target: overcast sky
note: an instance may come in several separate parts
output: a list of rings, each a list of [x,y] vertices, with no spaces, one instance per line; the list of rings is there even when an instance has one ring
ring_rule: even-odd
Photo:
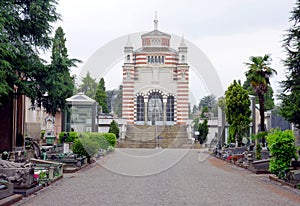
[[[99,48],[105,44],[121,36],[132,33],[153,30],[153,21],[155,10],[158,14],[159,30],[171,34],[182,35],[201,49],[207,56],[214,66],[221,80],[224,91],[234,79],[244,80],[246,68],[243,62],[247,62],[250,56],[259,56],[270,53],[272,58],[272,67],[278,71],[278,75],[273,78],[271,82],[274,89],[278,90],[278,82],[284,78],[284,69],[280,61],[285,57],[281,47],[284,31],[289,28],[289,22],[290,12],[295,4],[295,0],[180,0],[84,0],[60,0],[57,8],[63,19],[53,27],[62,26],[66,34],[68,51],[71,58],[77,58],[85,62]],[[72,71],[78,75],[84,63],[79,65],[78,69]]]

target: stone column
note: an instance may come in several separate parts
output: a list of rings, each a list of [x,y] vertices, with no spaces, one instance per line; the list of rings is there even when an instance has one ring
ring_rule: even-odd
[[[163,99],[163,111],[164,119],[163,117],[164,123],[165,126],[166,124],[166,108],[167,100],[165,96]]]
[[[144,124],[147,125],[148,119],[147,121],[148,117],[147,115],[148,113],[148,107],[147,109],[148,104],[146,103],[148,103],[148,99],[144,99]]]

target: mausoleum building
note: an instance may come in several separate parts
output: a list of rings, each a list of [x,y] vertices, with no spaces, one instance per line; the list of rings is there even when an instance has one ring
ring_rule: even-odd
[[[170,44],[171,39],[171,35],[165,33],[158,30],[158,21],[155,16],[154,25],[154,30],[141,35],[142,47],[136,50],[133,48],[129,38],[124,48],[125,60],[123,67],[123,85],[122,116],[127,120],[127,124],[146,125],[177,125],[186,124],[188,118],[189,96],[189,66],[187,62],[187,47],[183,38],[177,50],[173,49]]]

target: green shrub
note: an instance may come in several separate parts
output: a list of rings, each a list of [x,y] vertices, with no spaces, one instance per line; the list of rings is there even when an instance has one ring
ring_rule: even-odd
[[[262,158],[262,153],[261,155],[262,148],[260,143],[257,143],[255,152],[256,158],[257,160],[261,160]]]
[[[108,145],[107,152],[111,152],[115,150],[115,148],[114,147],[110,145],[109,147]]]
[[[118,140],[119,136],[119,131],[120,133],[119,128],[117,123],[114,119],[110,124],[110,127],[108,133],[112,133],[115,134],[115,135]]]
[[[255,139],[260,141],[261,140],[267,136],[268,135],[268,131],[262,131],[264,132],[260,132],[255,135],[253,139],[255,140]]]
[[[291,159],[294,158],[298,159],[297,158],[296,154],[295,139],[293,132],[290,130],[283,131],[283,132],[279,130],[273,130],[267,137],[269,149],[272,156],[270,163],[270,167],[269,170],[276,175],[281,178],[284,176],[284,172],[290,167]]]
[[[77,154],[81,156],[91,157],[98,153],[99,148],[99,144],[95,141],[91,140],[89,137],[85,136],[81,137],[83,138],[79,138],[75,139],[74,143],[72,147],[72,151],[76,154]]]
[[[86,133],[86,135],[88,135],[91,140],[97,142],[99,146],[99,148],[107,150],[107,149],[110,145],[110,144],[106,139],[103,134],[104,133],[99,133],[93,132],[95,133]]]
[[[41,134],[40,138],[43,139],[44,139],[45,131],[46,130],[41,130]]]
[[[115,134],[111,133],[103,133],[103,137],[104,136],[106,140],[109,144],[110,145],[113,147],[115,147],[117,139]]]
[[[66,142],[74,142],[78,135],[78,133],[76,132],[61,132],[59,135],[59,143],[62,143],[62,138],[63,138],[65,133],[67,133],[67,137],[65,141]]]

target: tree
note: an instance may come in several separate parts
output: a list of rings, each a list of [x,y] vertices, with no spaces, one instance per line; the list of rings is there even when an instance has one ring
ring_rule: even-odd
[[[82,78],[82,83],[79,87],[79,91],[82,92],[89,97],[93,99],[95,99],[96,91],[97,87],[97,83],[95,78],[94,80],[90,75],[89,70],[84,78]]]
[[[206,139],[209,131],[208,126],[208,121],[206,117],[201,124],[200,119],[199,117],[198,117],[193,120],[194,126],[194,131],[198,131],[199,134],[197,135],[197,139],[201,145],[204,141],[205,142]]]
[[[207,112],[211,112],[214,116],[217,116],[218,114],[218,108],[217,101],[215,95],[211,94],[206,96],[205,96],[200,100],[199,104],[199,108],[200,110],[206,107],[207,107],[209,111]]]
[[[204,119],[203,123],[199,123],[198,130],[199,134],[198,136],[198,140],[200,144],[204,143],[206,139],[209,132],[208,124],[208,120],[206,119]]]
[[[69,59],[67,49],[65,45],[66,40],[64,30],[60,27],[58,27],[55,32],[55,35],[53,41],[51,60],[51,64],[47,67],[48,69],[47,74],[44,79],[40,82],[39,87],[43,89],[40,89],[48,95],[44,96],[40,91],[37,95],[38,97],[37,101],[38,105],[43,107],[47,113],[50,113],[54,116],[56,113],[57,109],[65,110],[65,100],[69,97],[73,95],[74,85],[74,78],[70,74],[70,68],[76,66],[75,62],[81,62],[76,59]],[[33,101],[36,98],[32,98]]]
[[[109,131],[107,132],[115,134],[117,139],[119,138],[119,131],[120,133],[119,128],[117,123],[114,119],[110,124]]]
[[[37,85],[37,81],[47,74],[47,70],[44,64],[45,62],[39,56],[39,51],[45,51],[51,47],[51,36],[52,28],[51,24],[57,21],[60,17],[56,10],[57,0],[20,0],[18,1],[0,1],[0,75],[0,100],[2,103],[6,102],[8,96],[12,97],[13,91],[17,96],[22,94],[33,97],[37,94],[40,89]]]
[[[225,112],[227,121],[229,124],[229,142],[236,142],[240,144],[243,136],[244,135],[248,132],[251,119],[250,118],[251,113],[250,106],[250,101],[248,93],[245,89],[243,89],[241,85],[234,80],[234,82],[230,85],[225,93]]]
[[[269,84],[268,87],[266,94],[265,92],[264,95],[264,104],[265,110],[271,110],[275,107],[273,95],[274,93],[272,88]],[[259,104],[259,99],[253,88],[249,79],[245,79],[247,80],[243,83],[243,88],[248,91],[249,94],[255,96],[256,105],[257,104]]]
[[[114,112],[118,117],[122,117],[122,99],[123,91],[123,87],[124,86],[120,85],[118,91],[118,93],[116,97],[115,102]]]
[[[297,0],[296,5],[291,13],[290,21],[292,24],[285,35],[283,46],[287,55],[285,61],[284,59],[284,64],[287,70],[286,80],[281,82],[281,86],[283,90],[279,97],[281,100],[281,107],[280,112],[283,117],[290,122],[295,124],[296,128],[300,128],[300,83],[299,85],[300,79],[300,46],[300,1]]]
[[[261,56],[251,56],[250,58],[250,62],[246,63],[244,63],[248,66],[249,70],[245,73],[247,78],[250,81],[255,93],[257,94],[259,103],[260,121],[260,129],[261,131],[265,131],[265,118],[264,114],[265,110],[265,101],[264,94],[268,91],[268,87],[270,84],[270,78],[273,74],[277,74],[277,72],[269,66],[271,60],[270,56],[266,54],[267,55]],[[265,138],[263,138],[262,141],[263,146],[265,146]]]
[[[195,105],[194,105],[192,110],[192,114],[196,114],[194,113],[198,112],[198,107]]]
[[[205,96],[200,100],[199,105],[199,109],[201,109],[205,107],[207,107],[209,110],[210,112],[212,108],[216,106],[217,103],[216,98],[213,94]]]
[[[105,114],[109,113],[107,103],[107,97],[105,85],[105,82],[103,78],[101,78],[98,84],[96,92],[96,100],[101,108],[102,109],[102,113],[107,113]]]

